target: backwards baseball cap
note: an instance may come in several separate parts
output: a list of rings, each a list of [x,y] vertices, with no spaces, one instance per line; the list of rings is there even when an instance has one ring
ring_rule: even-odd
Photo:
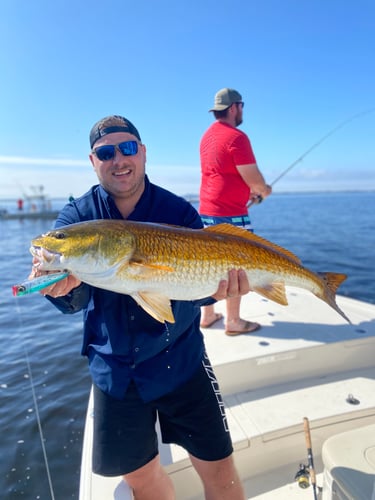
[[[215,93],[214,106],[208,111],[222,111],[228,108],[233,104],[237,102],[242,102],[242,96],[236,90],[228,88],[224,88]]]
[[[112,115],[102,119],[95,123],[90,132],[90,145],[91,149],[97,140],[102,137],[108,134],[119,132],[126,132],[131,134],[137,137],[140,142],[141,138],[139,133],[135,126],[127,119],[121,116],[117,115]]]

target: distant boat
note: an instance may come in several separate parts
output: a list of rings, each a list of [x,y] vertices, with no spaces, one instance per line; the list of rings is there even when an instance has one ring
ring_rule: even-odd
[[[375,500],[375,305],[339,296],[338,303],[354,323],[349,325],[325,304],[303,290],[291,288],[287,289],[290,306],[285,308],[252,293],[242,298],[242,311],[245,319],[261,322],[263,328],[255,333],[231,337],[225,336],[223,322],[203,331],[207,350],[219,381],[234,445],[234,456],[247,499],[266,500],[302,500],[306,499],[343,500]],[[83,445],[79,500],[129,500],[134,498],[129,486],[119,477],[103,477],[93,473],[91,467],[93,420],[93,399],[91,394],[89,399]],[[204,495],[201,483],[190,462],[187,453],[179,446],[160,443],[160,458],[174,484],[177,500],[204,500]],[[309,447],[313,454],[314,475],[309,466]],[[225,300],[215,306],[224,314]],[[305,428],[305,417],[308,425],[308,434]]]
[[[19,213],[15,212],[9,212],[5,209],[0,209],[0,220],[7,220],[16,219],[20,220],[27,219],[56,219],[60,211],[56,210],[49,210],[32,212],[24,211]]]
[[[52,206],[51,201],[48,196],[44,192],[44,186],[42,185],[30,187],[31,193],[23,193],[21,198],[15,200],[14,209],[4,208],[0,208],[0,219],[4,220],[15,219],[53,219],[57,217],[59,210],[53,209]]]

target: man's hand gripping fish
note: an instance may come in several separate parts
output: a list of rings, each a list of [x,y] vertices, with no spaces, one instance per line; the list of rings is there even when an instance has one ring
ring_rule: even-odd
[[[349,322],[351,322],[335,302],[336,289],[346,278],[345,274],[325,273],[315,273],[304,267],[299,259],[289,251],[243,229],[227,224],[222,224],[198,230],[175,226],[120,220],[97,220],[74,224],[50,231],[34,239],[30,251],[39,260],[39,270],[67,270],[82,281],[93,286],[129,295],[146,311],[158,321],[174,322],[170,300],[195,300],[213,295],[217,290],[220,280],[227,279],[227,272],[232,269],[245,269],[253,291],[282,305],[288,305],[284,285],[306,289],[327,303]]]

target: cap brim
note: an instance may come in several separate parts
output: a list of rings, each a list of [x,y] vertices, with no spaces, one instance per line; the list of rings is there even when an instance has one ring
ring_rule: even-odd
[[[227,109],[232,105],[216,105],[215,107],[209,110],[209,112],[216,111],[222,111]]]

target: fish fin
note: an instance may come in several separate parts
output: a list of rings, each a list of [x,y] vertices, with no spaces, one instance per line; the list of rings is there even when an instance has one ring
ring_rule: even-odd
[[[130,261],[123,264],[125,271],[130,266],[134,268],[132,269],[137,268],[138,273],[142,274],[143,278],[149,275],[151,279],[154,272],[157,271],[175,272],[175,269],[169,266],[160,264],[154,264],[149,262],[145,259],[137,258],[132,258]],[[119,266],[119,271],[121,274],[122,267],[123,266]]]
[[[171,267],[166,265],[156,264],[152,264],[145,261],[146,262],[139,262],[131,260],[129,263],[131,265],[143,267],[143,268],[151,270],[160,270],[169,272],[173,272],[176,270],[175,269]]]
[[[325,272],[318,272],[319,277],[324,281],[325,285],[324,290],[322,294],[316,294],[318,297],[326,302],[344,318],[350,324],[352,324],[350,320],[341,309],[337,305],[335,296],[337,289],[343,281],[347,278],[346,274],[339,273]]]
[[[283,282],[274,282],[269,285],[265,286],[253,287],[253,291],[264,297],[282,305],[288,305],[288,303],[285,292],[285,286]]]
[[[232,225],[233,224],[224,223],[206,227],[202,231],[225,235],[229,235],[241,237],[246,239],[252,242],[252,243],[256,243],[276,251],[284,255],[297,264],[301,264],[301,260],[294,254],[290,251],[276,244],[271,242],[266,239],[243,228]]]
[[[157,293],[153,292],[139,292],[132,295],[133,299],[149,314],[155,319],[160,322],[164,323],[166,320],[170,323],[174,323],[175,321],[170,302],[169,298],[162,294]]]
[[[336,294],[337,289],[341,284],[347,278],[346,274],[339,273],[325,272],[319,272],[317,273],[326,284],[330,291],[334,294]]]

